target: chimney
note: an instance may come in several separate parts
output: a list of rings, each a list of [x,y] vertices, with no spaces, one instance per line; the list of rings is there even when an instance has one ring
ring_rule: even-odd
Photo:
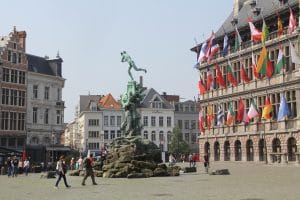
[[[20,31],[18,32],[17,32],[19,40],[20,47],[26,51],[26,32],[24,31]]]
[[[143,76],[140,76],[139,79],[139,83],[141,88],[143,88]]]

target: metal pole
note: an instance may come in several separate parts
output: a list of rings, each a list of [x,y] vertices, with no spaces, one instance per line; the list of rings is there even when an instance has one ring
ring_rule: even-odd
[[[51,129],[52,139],[52,165],[54,162],[54,136],[53,129]]]
[[[267,144],[266,139],[265,126],[265,121],[264,123],[264,145],[265,149],[264,147],[265,153],[265,164],[268,164],[267,151]]]

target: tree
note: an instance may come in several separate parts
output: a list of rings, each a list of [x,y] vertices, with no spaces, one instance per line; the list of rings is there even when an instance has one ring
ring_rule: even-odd
[[[177,155],[177,156],[181,154],[189,154],[190,152],[190,147],[187,142],[183,140],[181,131],[178,126],[173,128],[173,134],[171,136],[171,140],[168,147],[169,153]]]

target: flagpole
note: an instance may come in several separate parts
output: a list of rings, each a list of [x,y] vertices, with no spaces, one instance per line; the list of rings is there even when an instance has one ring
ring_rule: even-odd
[[[265,125],[266,121],[264,121],[263,125],[264,123],[264,149],[265,153],[264,151],[265,155],[265,164],[268,164],[267,151],[267,147],[266,134]],[[268,93],[266,89],[267,99],[268,97]]]

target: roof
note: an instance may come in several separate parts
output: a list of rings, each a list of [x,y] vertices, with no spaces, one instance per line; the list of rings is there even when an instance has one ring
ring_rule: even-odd
[[[286,4],[280,5],[280,1],[276,0],[264,0],[256,1],[256,8],[260,8],[262,10],[261,11],[260,15],[256,16],[252,11],[252,9],[250,5],[251,0],[241,0],[242,4],[237,16],[235,16],[237,20],[237,27],[240,32],[240,29],[245,29],[245,31],[250,33],[250,31],[248,23],[249,16],[252,20],[254,24],[259,21],[261,21],[263,16],[266,19],[271,16],[276,16],[276,13],[280,13],[288,10],[288,6],[294,7],[298,2],[298,0],[289,0],[289,4]],[[234,26],[232,25],[232,21],[234,17],[234,12],[232,11],[223,23],[215,34],[215,37],[218,41],[218,37],[222,42],[225,32],[229,34],[234,32]],[[197,47],[193,47],[191,50],[196,51]],[[202,43],[198,45],[200,47]]]
[[[103,95],[80,95],[79,106],[79,110],[80,108],[79,112],[87,111],[91,110],[89,108],[89,105],[91,101],[98,102],[101,97],[102,99]]]
[[[45,58],[36,56],[34,55],[26,54],[28,62],[28,71],[44,74],[48,75],[55,76],[55,75],[50,66],[48,61]]]
[[[144,97],[141,103],[141,107],[146,108],[150,108],[151,106],[151,102],[158,100],[159,101],[163,102],[163,109],[173,109],[173,106],[163,97],[155,90],[152,88],[151,88],[144,90],[142,93],[143,96],[144,94]]]
[[[103,97],[99,100],[99,105],[100,103],[101,108],[106,108],[117,109],[121,109],[122,107],[122,105],[113,98],[113,97],[109,92],[109,94]]]

